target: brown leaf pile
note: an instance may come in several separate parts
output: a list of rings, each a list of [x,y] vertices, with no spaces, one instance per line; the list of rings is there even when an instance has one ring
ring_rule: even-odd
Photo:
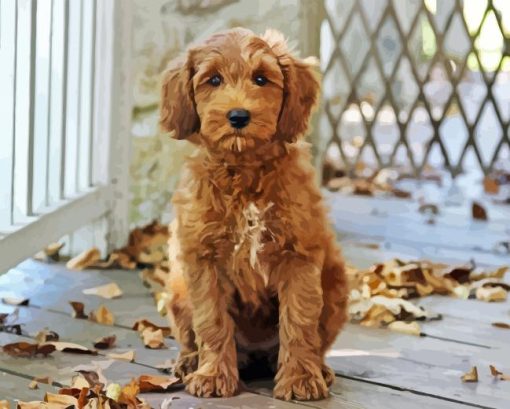
[[[169,238],[168,227],[155,221],[150,224],[141,228],[137,228],[131,231],[128,242],[128,245],[121,249],[115,251],[111,254],[123,255],[117,257],[124,257],[130,261],[132,268],[150,266],[152,267],[166,263],[167,258],[167,243]]]
[[[93,266],[100,260],[101,256],[100,251],[95,247],[81,253],[67,262],[66,267],[71,270],[82,270]]]
[[[463,299],[474,298],[489,302],[505,300],[510,286],[502,281],[508,268],[504,267],[491,271],[476,267],[472,264],[457,266],[453,266],[425,261],[404,261],[396,259],[383,263],[374,265],[366,271],[360,271],[353,269],[348,269],[351,288],[349,313],[352,321],[371,327],[384,327],[399,321],[407,322],[412,321],[437,319],[441,317],[431,314],[407,300],[434,294],[447,295]],[[398,324],[393,324],[393,330],[420,335],[419,327]]]
[[[169,236],[167,226],[163,225],[156,221],[148,225],[132,230],[129,236],[128,245],[109,254],[106,260],[101,260],[101,256],[98,248],[92,248],[83,252],[79,255],[68,261],[67,265],[68,269],[81,270],[88,268],[106,269],[109,268],[118,268],[132,270],[137,268],[152,267],[159,265],[165,265],[167,260],[167,244]]]
[[[138,396],[140,393],[163,392],[169,391],[171,387],[179,383],[178,379],[172,376],[154,375],[142,375],[123,386],[113,383],[106,385],[107,381],[101,374],[93,371],[76,371],[79,373],[73,379],[70,387],[61,388],[57,393],[46,393],[44,401],[18,402],[18,408],[23,409],[41,408],[54,409],[66,409],[70,407],[81,409],[101,408],[106,409],[150,409],[150,407],[143,399]]]
[[[18,402],[18,409],[44,408],[49,409],[66,409],[71,407],[79,409],[90,409],[94,408],[113,409],[150,409],[150,405],[137,395],[146,391],[164,391],[177,382],[174,378],[144,375],[138,379],[134,379],[126,385],[122,386],[118,384],[110,384],[106,387],[104,381],[100,375],[92,371],[79,371],[78,375],[74,377],[71,387],[62,388],[56,393],[45,393],[44,401],[22,402]]]

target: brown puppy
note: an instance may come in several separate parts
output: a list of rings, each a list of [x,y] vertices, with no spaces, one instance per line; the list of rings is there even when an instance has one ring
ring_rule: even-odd
[[[324,364],[324,356],[346,319],[347,288],[342,257],[336,245],[310,159],[309,145],[300,140],[307,129],[311,111],[318,99],[319,81],[310,64],[291,55],[281,34],[271,30],[259,38],[247,29],[236,29],[213,35],[204,44],[190,48],[185,59],[174,62],[166,73],[162,92],[161,125],[179,139],[188,139],[199,148],[187,161],[180,184],[173,198],[176,219],[170,226],[170,272],[167,288],[171,296],[167,307],[173,333],[182,347],[174,372],[185,381],[189,392],[197,396],[233,396],[239,389],[239,367],[265,354],[276,370],[274,396],[283,399],[320,399],[326,397],[335,374]]]

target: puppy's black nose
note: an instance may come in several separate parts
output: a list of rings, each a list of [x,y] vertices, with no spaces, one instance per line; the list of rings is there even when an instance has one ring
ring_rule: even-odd
[[[248,124],[250,120],[250,115],[249,111],[242,109],[233,109],[227,113],[227,117],[232,127],[239,129],[243,128],[248,125]]]

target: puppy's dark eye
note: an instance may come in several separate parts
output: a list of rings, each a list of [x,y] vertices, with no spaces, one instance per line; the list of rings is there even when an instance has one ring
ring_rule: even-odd
[[[261,74],[254,76],[254,82],[259,86],[264,86],[266,83],[267,85],[268,79],[263,75],[259,75]]]
[[[216,74],[209,78],[209,79],[207,82],[211,85],[215,87],[219,86],[222,82],[222,79],[220,75]]]

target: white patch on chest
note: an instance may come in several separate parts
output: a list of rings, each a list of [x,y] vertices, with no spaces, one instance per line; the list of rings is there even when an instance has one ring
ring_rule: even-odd
[[[241,230],[239,238],[234,248],[234,261],[244,248],[247,252],[249,265],[253,270],[257,269],[262,275],[265,285],[267,285],[268,277],[262,270],[258,259],[258,255],[262,249],[264,244],[262,242],[263,233],[268,231],[264,218],[267,211],[273,206],[272,202],[262,209],[258,208],[255,203],[250,202],[243,211],[242,214]]]

